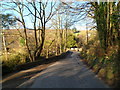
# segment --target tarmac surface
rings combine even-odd
[[[46,68],[46,69],[30,78],[29,80],[25,82],[18,86],[18,88],[110,88],[101,80],[84,64],[83,63],[80,59],[78,55],[80,53],[76,52],[73,52],[73,53],[69,55],[64,59],[56,62]]]

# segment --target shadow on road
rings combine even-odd
[[[5,76],[4,75],[1,82],[2,84],[2,88],[14,88],[18,86],[24,82],[28,80],[32,77],[38,73],[39,73],[44,70],[50,65],[54,63],[59,60],[66,58],[67,56],[72,54],[72,52],[71,51],[67,51],[67,52],[61,54],[61,55],[49,58],[45,60],[44,61],[43,63],[37,62],[39,61],[35,62],[26,64],[18,66],[16,70],[17,70],[17,72],[11,73]]]

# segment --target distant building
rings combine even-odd
[[[80,31],[75,31],[74,34],[76,36],[78,36],[80,33]]]
[[[76,31],[73,33],[80,33],[80,31]]]

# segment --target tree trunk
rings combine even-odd
[[[6,60],[8,60],[7,50],[5,38],[5,32],[4,28],[2,33],[3,37],[3,43],[4,49],[5,53],[4,51],[5,55]]]
[[[56,55],[55,53],[56,57],[58,54],[58,50],[57,45],[58,45],[56,40],[56,48],[55,46],[56,50]]]
[[[88,34],[87,23],[86,24],[86,34],[87,46],[88,44]]]
[[[56,57],[58,54],[58,47],[57,49],[58,45],[58,41],[57,43],[58,38],[57,34],[58,36],[57,30],[56,28],[56,35],[55,33],[56,37],[54,38],[56,38],[55,42],[56,41],[55,49],[56,47]]]
[[[47,48],[46,53],[46,58],[50,57],[49,56],[49,48]]]
[[[36,25],[36,16],[37,14],[35,2],[33,2],[34,6],[35,15],[34,18],[35,19],[34,22],[34,31],[35,37],[36,49],[38,46],[37,36]]]

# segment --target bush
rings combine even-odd
[[[5,60],[5,56],[2,56],[2,73],[5,74],[10,72],[16,69],[14,68],[18,65],[20,65],[26,63],[26,57],[28,56],[18,53],[10,55],[9,54],[8,60]]]
[[[76,47],[77,47],[77,42],[76,44],[75,36],[71,35],[69,35],[67,41],[67,48]]]
[[[112,46],[107,48],[107,53],[105,54],[103,49],[101,47],[97,46],[93,46],[95,45],[91,46],[89,47],[91,48],[84,48],[82,52],[81,53],[82,55],[80,56],[84,57],[85,61],[86,61],[88,66],[93,69],[94,72],[97,72],[98,76],[102,78],[106,82],[110,85],[116,84],[119,83],[120,78],[119,80],[120,75],[119,77],[120,74],[118,74],[120,70],[119,65],[117,64],[120,63],[119,61],[118,54],[118,46]],[[117,62],[115,61],[118,61],[118,63]],[[117,85],[116,87],[118,87]]]
[[[21,46],[25,46],[25,39],[23,38],[19,38],[19,41]]]

